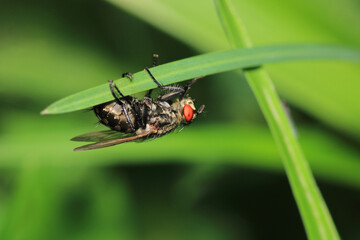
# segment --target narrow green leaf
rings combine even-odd
[[[264,115],[269,125],[271,131],[281,155],[287,176],[301,215],[307,235],[309,239],[340,239],[326,204],[318,188],[310,168],[295,135],[290,120],[285,113],[283,105],[278,95],[271,79],[267,72],[262,68],[258,68],[253,70],[245,71],[245,75],[258,101]],[[220,19],[231,44],[236,47],[251,47],[252,45],[245,28],[240,19],[234,12],[230,0],[215,0],[215,5],[217,8]]]
[[[298,60],[323,59],[334,59],[341,60],[360,61],[360,51],[343,46],[331,45],[286,45],[264,46],[245,49],[237,49],[200,55],[165,64],[150,69],[155,77],[164,85],[170,84],[201,76],[209,75],[242,68],[249,68],[268,63],[284,62]],[[113,99],[109,90],[108,84],[104,84],[99,86],[77,93],[62,99],[52,104],[41,112],[43,114],[53,114],[64,113],[84,109]],[[144,91],[156,87],[156,86],[150,78],[144,71],[136,72],[132,81],[124,78],[116,80],[115,82],[121,90],[124,95],[129,95]]]
[[[256,46],[284,43],[314,42],[319,43],[334,43],[355,46],[360,46],[360,24],[353,24],[360,21],[360,5],[355,6],[352,0],[333,0],[329,5],[327,1],[316,1],[308,0],[298,1],[296,5],[292,1],[276,0],[271,1],[263,0],[242,0],[240,1],[233,1],[234,11],[240,16],[242,21],[247,27],[252,43]],[[360,88],[360,69],[357,64],[353,64],[346,62],[328,62],[302,62],[272,65],[266,67],[281,96],[288,102],[329,126],[343,132],[348,135],[360,139],[360,127],[358,123],[360,118],[360,102],[356,97]],[[166,0],[139,0],[135,1],[123,0],[106,0],[115,6],[191,47],[201,52],[212,52],[227,49],[229,46],[212,2],[207,0],[184,0],[180,1]]]
[[[247,33],[246,28],[242,27],[243,25],[240,18],[236,16],[235,8],[229,6],[229,3],[226,1],[222,1],[214,0],[216,11],[217,9],[218,16],[220,16],[220,21],[229,41],[233,48],[240,48],[244,46],[248,48],[253,46],[249,38]]]

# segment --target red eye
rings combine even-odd
[[[193,114],[193,110],[191,106],[187,104],[184,107],[184,116],[186,120],[187,122],[188,120],[188,122],[192,120]]]

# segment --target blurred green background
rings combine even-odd
[[[240,71],[210,76],[198,82],[190,91],[197,105],[206,104],[206,113],[184,131],[145,143],[129,143],[105,149],[86,152],[71,152],[79,143],[69,142],[70,138],[83,133],[106,129],[96,124],[97,119],[90,110],[61,115],[39,116],[40,111],[54,101],[71,94],[119,78],[124,71],[136,72],[151,64],[152,53],[160,54],[160,64],[212,51],[230,49],[211,0],[149,0],[67,1],[0,1],[0,239],[222,239],[304,239],[305,235],[299,214],[286,178],[277,149],[251,91]],[[309,161],[341,236],[345,239],[360,239],[360,212],[355,210],[360,204],[360,100],[360,68],[358,64],[336,61],[313,61],[285,63],[266,66],[282,97],[288,104],[297,128],[299,140]],[[360,3],[356,0],[276,1],[256,0],[233,0],[236,10],[243,20],[255,45],[308,42],[315,43],[336,43],[356,47],[360,47]]]

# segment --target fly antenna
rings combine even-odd
[[[197,114],[201,114],[203,111],[205,107],[205,105],[201,105],[199,109],[195,112],[197,112]]]

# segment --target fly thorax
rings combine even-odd
[[[154,102],[149,109],[148,118],[148,122],[152,124],[156,124],[160,127],[170,124],[171,124],[175,123],[176,119],[176,115],[171,106],[169,103],[162,101],[157,101],[159,102]]]

